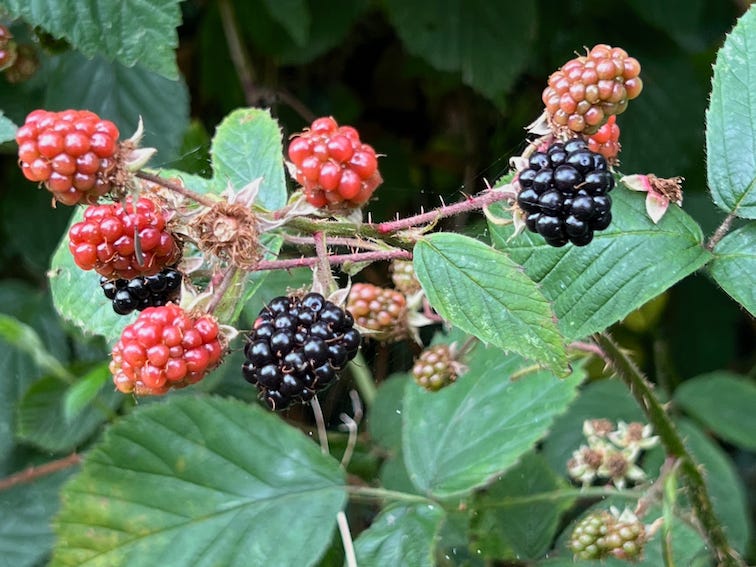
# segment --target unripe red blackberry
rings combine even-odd
[[[549,245],[557,247],[564,246],[568,241],[577,246],[587,245],[592,239],[594,232],[607,228],[611,220],[611,199],[608,194],[614,188],[615,182],[604,157],[587,149],[587,143],[580,137],[564,143],[556,142],[551,144],[545,152],[535,152],[530,156],[528,167],[519,172],[517,179],[520,189],[517,199],[518,208],[524,213],[526,228],[543,236]]]
[[[600,154],[604,156],[609,164],[616,165],[617,161],[617,157],[621,149],[619,141],[620,133],[620,129],[616,122],[616,116],[612,115],[603,126],[602,125],[596,133],[588,137],[587,141],[589,150]]]
[[[133,207],[133,201],[130,197],[125,200],[125,209],[122,203],[89,206],[85,211],[83,220],[73,225],[69,231],[69,248],[77,265],[84,270],[94,270],[106,278],[131,280],[139,276],[147,276],[159,273],[164,267],[175,265],[180,258],[180,249],[172,233],[166,230],[166,219],[160,207],[151,199],[141,196]],[[135,243],[135,231],[139,241]]]
[[[181,388],[199,381],[220,361],[223,351],[218,324],[211,315],[192,316],[173,303],[158,307],[150,307],[141,312],[135,322],[125,327],[119,340],[113,348],[110,368],[116,388],[123,393],[134,393],[138,395],[163,395],[172,388]]]
[[[332,117],[323,117],[314,121],[309,129],[293,136],[288,148],[288,155],[293,167],[293,176],[303,187],[306,200],[315,207],[332,210],[341,210],[359,207],[369,200],[375,190],[382,182],[375,151],[370,145],[362,143],[357,130],[349,126],[339,126]]]
[[[575,526],[567,545],[577,559],[604,559],[608,557],[632,561],[637,559],[641,556],[646,540],[646,532],[644,524],[628,511],[619,514],[616,510],[601,510],[590,514],[584,518]]]
[[[415,274],[414,267],[411,260],[406,260],[396,259],[391,262],[391,277],[395,287],[401,292],[406,295],[411,295],[417,292],[421,289],[421,285]]]
[[[42,182],[58,201],[67,205],[73,205],[80,202],[93,203],[110,190],[111,183],[110,177],[116,165],[115,157],[118,146],[119,130],[112,121],[102,119],[94,113],[86,110],[68,110],[61,112],[51,112],[43,110],[35,110],[27,116],[25,123],[17,130],[16,137],[20,166],[25,177],[31,181]]]
[[[330,386],[337,377],[337,372],[356,356],[361,340],[360,333],[353,328],[354,320],[350,314],[317,293],[309,293],[303,297],[295,296],[285,296],[277,297],[261,310],[249,335],[245,350],[246,360],[241,369],[246,380],[257,387],[261,397],[272,410],[284,410],[294,403],[305,403],[312,399],[316,393]]]
[[[121,279],[109,280],[103,276],[100,281],[100,285],[106,297],[112,301],[113,309],[118,315],[126,315],[136,310],[141,311],[149,307],[161,306],[178,299],[182,278],[181,273],[173,268],[166,268],[157,274],[149,276],[138,276],[131,280]]]
[[[636,59],[629,56],[623,49],[600,44],[592,48],[586,55],[570,60],[549,77],[547,88],[543,92],[542,98],[551,121],[554,126],[560,129],[567,129],[579,134],[591,134],[596,132],[609,116],[624,113],[629,101],[637,97],[642,89],[642,82],[639,76],[641,66]]]
[[[416,382],[425,389],[431,391],[437,391],[454,382],[458,377],[454,354],[450,345],[444,344],[437,344],[429,347],[423,350],[415,362],[412,369],[412,374]]]
[[[352,285],[347,302],[347,309],[354,317],[356,323],[363,328],[371,331],[370,337],[380,341],[394,341],[406,338],[408,331],[408,326],[407,322],[408,310],[406,298],[402,293],[396,290],[365,283],[358,283]]]

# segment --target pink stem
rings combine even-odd
[[[514,191],[501,189],[485,191],[474,197],[469,197],[464,201],[451,205],[441,207],[429,212],[393,221],[385,222],[375,225],[377,231],[382,234],[390,233],[419,225],[433,223],[441,219],[461,213],[481,209],[496,202],[513,198],[517,195]]]
[[[339,265],[350,262],[370,262],[395,259],[412,259],[412,253],[404,250],[389,250],[389,251],[357,253],[353,254],[331,255],[327,257],[329,265]],[[303,257],[301,258],[267,261],[260,261],[255,268],[255,271],[259,271],[285,269],[290,269],[302,267],[311,267],[317,265],[320,260],[316,257]]]

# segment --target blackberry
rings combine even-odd
[[[360,332],[353,328],[354,322],[352,315],[317,293],[310,293],[304,296],[277,297],[261,310],[247,339],[245,350],[245,361],[241,368],[244,378],[258,388],[261,397],[272,410],[283,410],[295,403],[305,403],[312,399],[315,394],[329,386],[336,379],[336,372],[344,367],[348,361],[356,356],[361,340]]]
[[[607,194],[614,188],[615,182],[604,156],[589,149],[586,140],[575,138],[564,143],[558,142],[552,143],[545,152],[535,152],[529,159],[529,167],[519,173],[518,180],[520,187],[517,202],[524,215],[526,227],[532,232],[540,234],[550,246],[560,247],[569,242],[576,246],[584,246],[591,242],[595,231],[607,229],[611,221],[611,197]]]
[[[640,95],[643,85],[640,76],[640,65],[636,59],[628,56],[627,52],[620,48],[600,44],[595,46],[583,56],[572,59],[551,75],[542,96],[551,123],[555,130],[589,135],[598,133],[603,125],[612,117],[625,111],[629,101]],[[608,157],[617,155],[612,146],[601,152]],[[606,143],[613,134],[611,130],[602,134],[603,141],[598,144]]]
[[[178,298],[182,279],[181,273],[173,268],[164,268],[160,273],[149,276],[139,276],[131,280],[121,279],[110,280],[104,276],[100,278],[100,285],[107,299],[112,301],[113,310],[120,315],[127,315],[136,310],[141,311],[149,307],[155,307],[162,306]]]

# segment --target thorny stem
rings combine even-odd
[[[315,249],[318,262],[317,262],[315,271],[316,277],[324,295],[328,296],[332,290],[333,279],[324,232],[316,232],[313,236],[315,244]]]
[[[371,501],[382,500],[431,504],[435,501],[420,495],[367,486],[361,486],[347,485],[346,490],[350,496],[357,500]]]
[[[329,237],[328,244],[332,246],[339,246],[352,248],[354,250],[359,249],[377,251],[387,251],[386,246],[378,243],[364,240],[358,238],[338,237]],[[291,244],[303,246],[314,246],[315,242],[315,238],[308,236],[299,236],[284,234],[282,236],[285,241]]]
[[[370,262],[397,259],[403,259],[408,260],[413,258],[411,252],[404,250],[389,250],[381,252],[370,252],[327,256],[327,260],[330,265],[340,265],[351,262]],[[255,271],[259,271],[285,269],[285,270],[302,267],[311,267],[316,265],[321,261],[316,257],[300,257],[302,258],[285,259],[281,260],[261,261],[255,266]]]
[[[208,304],[206,309],[207,313],[212,314],[221,302],[238,274],[239,269],[231,265],[225,272],[221,281],[213,292],[213,295]]]
[[[732,224],[736,217],[735,213],[729,213],[726,217],[710,238],[704,247],[711,252],[718,243],[728,232]]]
[[[187,189],[180,185],[157,175],[149,173],[143,170],[135,172],[135,176],[159,185],[207,207],[212,208],[217,202],[203,195],[199,194]]]
[[[426,224],[431,225],[443,218],[483,208],[494,203],[516,197],[516,193],[512,190],[499,188],[494,190],[488,190],[455,204],[443,206],[428,212],[398,220],[380,223],[375,226],[379,234],[392,233],[412,227]]]
[[[653,387],[631,359],[607,333],[594,334],[594,339],[602,350],[604,359],[625,383],[659,436],[669,457],[679,459],[681,472],[687,480],[690,499],[709,545],[715,553],[719,565],[725,567],[741,567],[746,565],[730,544],[719,520],[715,515],[710,497],[704,480],[703,473],[687,450],[680,435],[663,406],[653,391]]]
[[[81,456],[75,452],[66,457],[37,466],[27,468],[0,480],[0,491],[7,490],[17,485],[27,483],[33,481],[38,478],[49,475],[73,466],[78,465],[81,461]]]

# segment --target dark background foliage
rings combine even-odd
[[[57,43],[53,46],[20,21],[12,26],[18,40],[35,44],[42,67],[28,82],[18,85],[0,77],[0,108],[18,125],[34,107],[62,108],[88,100],[90,108],[116,120],[126,135],[135,127],[134,114],[145,116],[148,142],[159,147],[158,165],[209,175],[209,141],[216,125],[232,110],[244,105],[270,106],[287,134],[303,129],[314,116],[332,115],[341,123],[355,125],[380,154],[385,183],[368,209],[376,221],[410,213],[481,190],[506,172],[509,158],[525,147],[524,129],[542,110],[541,93],[549,74],[585,47],[601,42],[623,47],[641,62],[644,92],[617,121],[622,130],[621,172],[685,176],[685,208],[709,235],[724,217],[710,202],[706,187],[704,115],[716,51],[748,2],[731,0],[685,0],[604,2],[599,0],[522,2],[523,7],[495,1],[318,0],[278,2],[274,0],[186,1],[181,4],[182,23],[178,30],[178,65],[185,84],[173,82],[138,66],[134,72],[99,59],[89,60]],[[689,277],[618,325],[615,333],[667,395],[693,376],[720,369],[754,376],[756,327],[753,319],[703,274]],[[67,211],[49,209],[48,194],[23,180],[17,168],[14,144],[4,144],[0,169],[0,310],[34,325],[45,337],[49,348],[63,361],[83,364],[103,357],[103,346],[66,331],[53,313],[47,297],[45,273],[50,256],[67,224]],[[230,52],[221,11],[234,11],[242,45],[248,50],[249,83],[244,85]],[[406,368],[412,354],[398,348],[374,353],[379,375]],[[751,500],[756,492],[756,464],[753,455],[727,446],[748,486]],[[485,239],[483,217],[453,218],[453,228]],[[13,471],[29,456],[19,448],[2,462],[3,473]],[[362,276],[378,284],[387,282],[386,270],[371,268]]]

